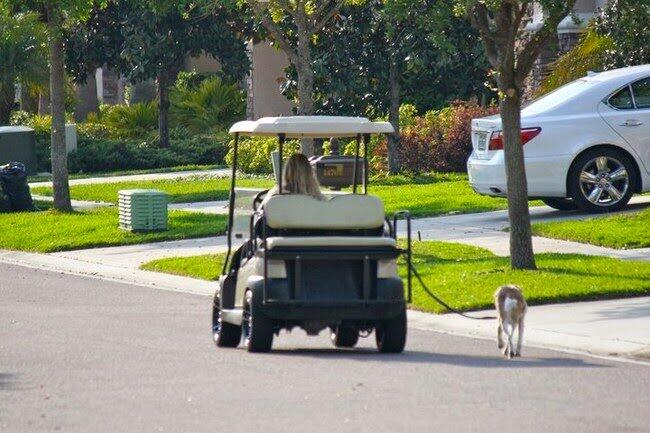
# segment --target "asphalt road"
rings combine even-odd
[[[205,297],[163,291],[0,264],[0,433],[59,432],[300,432],[526,432],[649,432],[650,428],[650,367],[540,350],[524,349],[524,357],[513,361],[501,360],[493,342],[455,337],[412,329],[404,355],[381,355],[375,352],[372,338],[363,341],[359,350],[334,351],[325,334],[309,338],[297,331],[279,338],[272,354],[252,355],[242,350],[215,349],[210,338],[210,300]]]

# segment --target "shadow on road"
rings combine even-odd
[[[11,373],[0,373],[0,391],[9,390],[13,390],[17,389],[16,384],[16,375]]]
[[[594,364],[579,358],[563,357],[525,357],[509,360],[496,355],[488,356],[457,354],[447,354],[408,350],[401,354],[382,354],[374,350],[366,349],[341,350],[335,349],[279,349],[273,351],[271,355],[295,356],[321,358],[338,358],[342,360],[350,360],[367,362],[378,361],[387,361],[393,363],[446,364],[458,366],[486,368],[506,368],[567,367],[574,368],[578,367],[597,368],[608,367],[601,364]]]

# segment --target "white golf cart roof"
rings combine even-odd
[[[359,134],[382,134],[395,132],[393,126],[388,122],[371,122],[368,118],[358,117],[328,116],[288,116],[286,117],[267,117],[261,118],[256,121],[241,121],[234,124],[229,130],[230,134],[238,133],[243,135],[260,136],[276,136],[280,134],[285,134],[287,138],[299,138],[308,137],[317,138],[340,137],[353,137]]]

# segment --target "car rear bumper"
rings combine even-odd
[[[528,197],[566,197],[566,182],[568,170],[572,157],[563,155],[548,157],[527,157],[525,161],[528,184]],[[474,152],[470,157],[467,164],[470,185],[478,193],[493,196],[505,196],[507,192],[507,186],[505,170],[504,151],[497,151],[488,157],[478,157]]]

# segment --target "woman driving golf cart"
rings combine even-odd
[[[382,201],[367,193],[367,175],[360,151],[362,145],[366,155],[370,134],[393,132],[392,126],[386,122],[372,122],[363,118],[306,116],[301,117],[265,118],[255,121],[238,122],[229,131],[235,135],[228,226],[228,251],[213,306],[213,338],[218,347],[237,347],[243,334],[248,351],[263,352],[271,350],[274,335],[283,329],[302,328],[310,335],[317,335],[322,329],[330,328],[332,342],[338,347],[353,347],[361,334],[366,335],[375,331],[378,350],[385,352],[402,352],[406,339],[406,306],[403,283],[397,273],[396,260],[403,251],[396,244],[396,218],[392,224],[386,219]],[[352,187],[352,193],[327,193],[331,198],[325,200],[309,161],[302,153],[291,156],[282,169],[283,161],[279,159],[277,185],[270,192],[235,189],[239,135],[278,136],[278,154],[282,155],[286,138],[356,137],[356,155],[348,160],[341,158],[321,172],[338,176],[351,173],[348,185]],[[231,257],[232,235],[245,240],[244,247]],[[363,193],[356,193],[360,179]]]
[[[283,193],[288,194],[301,194],[308,195],[318,200],[325,200],[324,196],[321,192],[319,183],[306,156],[301,153],[296,153],[288,158],[283,173]],[[230,266],[229,273],[236,274],[241,263],[242,252],[247,249],[251,248],[252,239],[249,239],[246,243],[239,247],[233,254]],[[259,209],[263,209],[265,204],[275,195],[280,193],[277,185],[267,191],[262,191],[257,194],[256,198],[253,202],[256,210],[258,209],[257,203],[261,197],[264,197],[259,205]],[[258,236],[260,231],[258,226],[253,230],[254,236]]]
[[[318,200],[324,200],[325,198],[321,192],[320,185],[308,159],[303,153],[296,153],[289,157],[284,168],[283,179],[283,192],[289,194],[303,194],[311,196]],[[267,192],[260,206],[262,209],[271,197],[279,193],[279,189],[277,185]]]

